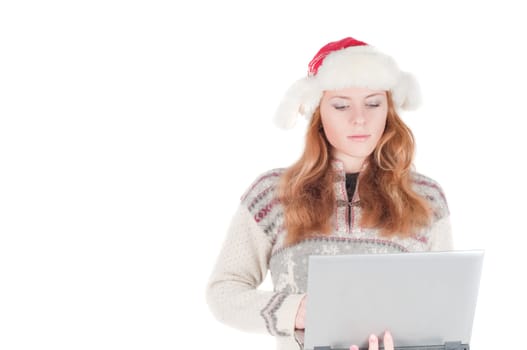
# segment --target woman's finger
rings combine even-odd
[[[376,335],[372,334],[371,334],[369,338],[369,350],[378,350],[378,339]]]
[[[387,350],[394,350],[394,345],[393,338],[390,332],[386,330],[383,339],[384,349]]]
[[[305,295],[302,299],[298,309],[297,312],[295,319],[295,328],[298,329],[305,329],[305,323],[306,309],[307,295]]]

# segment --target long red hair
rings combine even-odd
[[[388,111],[385,130],[374,151],[369,157],[365,168],[359,175],[358,189],[361,211],[361,226],[367,228],[378,228],[382,235],[388,236],[396,234],[404,237],[411,235],[430,222],[431,211],[425,200],[411,188],[411,170],[415,146],[413,134],[398,115],[392,101],[390,92],[387,92]],[[287,231],[286,244],[294,244],[314,233],[330,234],[331,228],[331,220],[336,204],[334,185],[336,174],[331,164],[331,146],[322,130],[321,111],[317,108],[307,129],[305,149],[299,160],[286,170],[282,176],[279,187],[279,198],[284,208],[285,227]]]

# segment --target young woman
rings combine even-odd
[[[291,350],[303,349],[303,343],[294,335],[304,328],[308,256],[313,255],[452,250],[452,240],[447,203],[441,187],[433,180],[412,170],[414,140],[411,132],[398,115],[398,110],[415,108],[419,101],[418,85],[411,75],[400,70],[393,59],[363,42],[350,38],[326,44],[310,62],[308,76],[295,82],[278,108],[276,119],[279,125],[286,128],[293,126],[299,114],[309,119],[304,152],[298,161],[287,169],[273,169],[259,176],[242,196],[240,205],[232,220],[228,233],[207,287],[207,303],[218,320],[243,330],[267,332],[276,337],[278,349]],[[274,286],[274,291],[256,290],[270,269]],[[384,336],[384,349],[393,349],[393,339],[387,332]],[[378,338],[374,334],[369,338],[370,349],[378,349]]]

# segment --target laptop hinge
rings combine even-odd
[[[446,342],[445,345],[444,349],[447,350],[469,350],[469,345],[467,344],[463,344],[460,342]]]
[[[470,350],[469,344],[463,344],[460,342],[445,342],[445,345],[439,345],[417,346],[413,346],[395,347],[394,350]],[[313,350],[349,350],[347,349],[332,348],[329,346],[315,346]],[[384,350],[384,347],[380,346],[379,349]],[[359,350],[368,350],[362,348]]]

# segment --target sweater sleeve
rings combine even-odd
[[[260,290],[256,288],[263,282],[267,272],[272,246],[270,238],[262,231],[245,205],[240,205],[232,220],[225,240],[206,288],[206,298],[210,309],[214,316],[221,322],[238,329],[251,332],[268,333],[275,336],[293,336],[296,313],[303,295]]]

